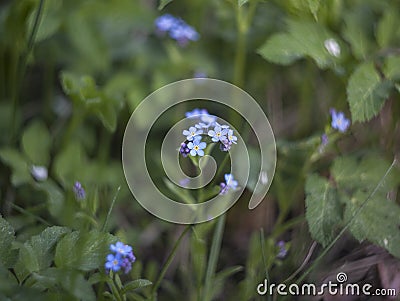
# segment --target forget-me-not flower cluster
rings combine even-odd
[[[117,272],[122,269],[126,275],[130,271],[132,267],[132,263],[135,262],[136,258],[133,253],[132,247],[123,243],[119,241],[119,242],[110,245],[110,249],[113,253],[108,254],[106,258],[105,268],[108,273],[110,271]]]
[[[231,148],[232,144],[237,144],[237,138],[234,134],[234,131],[227,125],[221,125],[216,120],[216,116],[209,114],[206,109],[199,109],[197,108],[184,114],[185,116],[198,122],[182,132],[186,139],[181,145],[179,151],[183,157],[187,157],[188,155],[195,156],[204,156],[204,150],[207,146],[207,141],[202,141],[203,137],[211,139],[210,143],[216,143],[220,144],[220,149],[223,151],[227,151]]]
[[[194,126],[190,126],[188,130],[183,130],[182,133],[186,140],[182,142],[179,151],[182,156],[186,157],[189,155],[193,157],[198,156],[204,156],[205,152],[204,151],[207,147],[207,143],[211,144],[214,143],[219,144],[221,151],[229,151],[232,145],[237,143],[238,139],[235,135],[233,130],[228,125],[220,124],[216,121],[217,117],[208,113],[207,109],[199,109],[197,108],[185,113],[186,118],[193,119],[195,123]],[[233,174],[225,174],[224,177],[225,181],[220,184],[220,195],[226,194],[230,190],[234,191],[238,189],[238,181],[235,180]]]
[[[192,27],[180,18],[176,18],[170,14],[165,14],[155,19],[155,24],[157,32],[163,34],[168,33],[171,38],[177,41],[179,45],[184,46],[190,41],[197,41],[199,38],[199,33]]]

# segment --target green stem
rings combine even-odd
[[[108,286],[109,285],[114,298],[118,301],[123,301],[119,290],[115,284],[113,274],[110,274],[110,281],[107,281]],[[110,273],[112,273],[111,271]]]
[[[21,85],[23,78],[24,74],[26,70],[28,58],[33,49],[34,44],[37,32],[39,27],[43,9],[44,5],[44,0],[40,0],[38,8],[35,17],[33,26],[28,40],[27,47],[20,60],[19,61],[18,54],[15,55],[17,56],[16,60],[11,68],[15,68],[16,74],[11,78],[12,84],[12,102],[13,104],[11,132],[10,140],[13,144],[16,135],[17,129],[17,124],[16,119],[19,102],[19,91],[22,91]]]
[[[110,217],[112,211],[114,207],[116,200],[121,188],[121,186],[119,186],[116,193],[113,198],[112,202],[109,208],[106,218],[102,227],[102,232],[105,232],[107,227],[108,221]]]
[[[47,226],[51,226],[52,225],[45,220],[39,216],[36,215],[17,205],[13,203],[11,203],[11,207],[16,210],[20,212],[21,213],[33,218],[38,221]]]
[[[215,273],[218,260],[221,246],[224,229],[226,217],[226,214],[223,214],[219,217],[214,233],[210,253],[210,255],[207,267],[205,279],[205,284],[204,289],[203,296],[202,300],[204,301],[211,300],[212,296],[211,291],[212,284],[214,280]]]
[[[189,230],[191,227],[191,225],[187,225],[185,229],[181,234],[178,239],[175,243],[173,248],[166,261],[151,291],[151,295],[153,298],[153,300],[156,300],[157,291],[161,283],[161,282],[165,275],[171,263],[175,256],[177,249],[179,246],[183,238]]]

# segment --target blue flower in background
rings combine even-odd
[[[155,24],[157,32],[164,33],[168,32],[170,37],[178,42],[181,46],[185,46],[189,41],[197,41],[199,38],[199,34],[196,30],[181,19],[173,16],[169,14],[165,14],[155,19]]]
[[[286,247],[286,245],[284,241],[280,241],[277,243],[278,249],[278,251],[277,258],[283,259],[282,258],[286,257],[288,251]]]
[[[204,156],[204,151],[202,150],[206,148],[206,143],[201,141],[201,137],[196,137],[193,142],[189,142],[188,145],[187,145],[190,150],[190,155],[193,156],[199,155],[200,156]]]
[[[203,130],[200,130],[195,127],[190,127],[189,130],[185,130],[183,131],[183,135],[185,135],[187,140],[190,141],[191,141],[197,136],[201,135],[203,132]]]
[[[224,176],[225,182],[223,182],[220,184],[221,190],[220,189],[220,194],[225,194],[229,189],[236,190],[238,187],[238,183],[234,178],[232,174],[225,174]]]
[[[203,115],[209,115],[208,111],[205,109],[200,109],[196,108],[191,111],[185,113],[185,117],[188,118],[195,118],[199,117],[199,118]]]
[[[116,253],[117,254],[124,256],[128,255],[131,251],[132,253],[132,247],[121,242],[117,242],[115,245],[113,244],[110,245],[110,250]]]
[[[177,24],[178,20],[178,19],[173,16],[169,14],[165,14],[161,16],[157,18],[156,17],[155,23],[157,30],[164,33],[169,31]]]
[[[105,267],[107,271],[109,271],[111,270],[115,272],[119,271],[121,269],[121,265],[122,263],[120,255],[108,254],[106,258],[107,260],[105,264]]]
[[[169,34],[171,38],[176,40],[180,45],[184,46],[190,41],[196,41],[199,39],[199,35],[195,29],[181,20],[179,20],[181,21],[170,29]]]
[[[342,112],[336,112],[336,110],[334,109],[330,109],[330,113],[332,118],[332,120],[331,124],[332,128],[336,129],[340,132],[342,132],[342,133],[346,131],[350,125],[350,120],[345,118],[344,113]]]
[[[215,142],[222,141],[226,140],[226,134],[228,133],[228,129],[224,128],[224,130],[220,125],[219,127],[218,125],[214,127],[214,130],[212,130],[208,131],[208,134],[211,138],[212,136],[212,141]]]
[[[85,199],[86,195],[85,191],[80,182],[78,181],[76,181],[73,187],[73,189],[76,199],[81,200]]]

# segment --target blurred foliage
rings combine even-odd
[[[397,164],[385,175],[393,158],[399,158],[400,142],[400,3],[388,0],[291,0],[285,1],[231,0],[151,1],[113,0],[13,0],[0,3],[0,195],[1,203],[0,234],[0,300],[234,300],[258,300],[256,286],[267,276],[276,282],[288,277],[303,262],[310,239],[314,239],[324,247],[329,246],[343,228],[360,241],[367,241],[380,246],[399,259],[400,240],[399,173]],[[268,116],[277,138],[278,165],[266,206],[246,214],[241,200],[228,214],[226,229],[214,221],[190,227],[189,234],[174,251],[165,276],[159,271],[177,240],[177,227],[149,216],[133,199],[125,182],[121,165],[121,140],[130,114],[149,93],[171,82],[192,77],[197,73],[232,82],[249,92],[259,103]],[[184,47],[155,31],[154,19],[165,12],[178,16],[199,31],[200,39]],[[132,242],[137,260],[128,276],[106,275],[104,265],[109,244],[118,240]],[[149,165],[165,190],[192,203],[191,195],[183,192],[166,180],[159,160],[150,160]],[[343,134],[331,129],[329,107],[334,107],[351,117],[352,127]],[[159,138],[165,136],[165,124],[179,120],[190,106],[178,106],[170,119],[159,123],[153,134]],[[230,122],[240,126],[244,121],[228,110],[212,104],[207,109],[214,114],[235,117]],[[277,240],[292,241],[287,258],[278,258]],[[77,180],[86,190],[86,199],[78,200],[72,187]],[[252,166],[257,165],[257,143],[250,141]],[[36,165],[45,168],[49,173],[43,178],[34,173]],[[243,199],[251,192],[254,183],[249,182]],[[321,134],[328,136],[328,145],[321,145]],[[306,217],[310,235],[300,225]],[[265,228],[261,238],[258,230]],[[161,286],[155,288],[158,278]]]

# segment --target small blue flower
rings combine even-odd
[[[121,265],[122,263],[120,255],[108,254],[106,258],[107,260],[106,264],[105,262],[105,267],[107,271],[109,271],[111,270],[115,272],[119,271],[121,269]]]
[[[227,139],[226,139],[222,141],[221,140],[222,144],[220,145],[220,149],[225,152],[229,151],[231,149],[232,143],[232,142]]]
[[[206,148],[206,143],[201,141],[201,137],[197,137],[200,139],[194,139],[194,141],[193,142],[189,142],[188,145],[187,145],[190,150],[190,155],[193,156],[199,155],[200,156],[204,156],[204,151],[202,150]]]
[[[194,78],[207,78],[207,74],[204,72],[200,71],[196,71],[194,74]]]
[[[185,117],[190,118],[195,118],[199,117],[199,118],[203,115],[209,115],[208,111],[205,109],[200,109],[196,108],[193,110],[185,113]]]
[[[203,132],[203,130],[200,130],[195,127],[190,127],[189,130],[185,130],[183,131],[183,135],[185,135],[187,140],[190,141],[191,141],[197,136],[201,135]]]
[[[213,130],[208,131],[208,134],[211,138],[212,136],[212,141],[215,142],[222,141],[226,140],[226,135],[228,132],[229,131],[225,128],[224,130],[221,126],[215,126]]]
[[[336,112],[335,108],[330,110],[332,120],[331,124],[332,128],[336,129],[340,132],[342,132],[342,133],[346,131],[350,125],[350,120],[345,118],[345,117],[343,112]]]
[[[180,45],[184,46],[190,41],[196,41],[199,39],[199,35],[195,29],[181,20],[180,21],[180,22],[176,24],[170,29],[169,33],[171,38],[176,40]]]
[[[282,258],[286,257],[288,251],[287,249],[284,241],[279,241],[277,244],[278,248],[278,251],[277,258],[283,259]]]
[[[190,153],[190,149],[188,148],[186,143],[184,141],[182,144],[181,142],[181,146],[179,150],[179,151],[182,155],[184,157],[188,157],[186,156]]]
[[[165,14],[161,16],[157,18],[156,17],[155,24],[156,27],[159,32],[165,32],[169,31],[178,23],[178,19],[173,16],[169,14]]]
[[[81,200],[85,199],[86,195],[85,191],[80,182],[78,181],[76,181],[73,187],[73,189],[76,199]]]
[[[215,122],[215,125],[221,127],[223,129],[229,129],[229,126],[227,125],[222,125],[217,122]]]
[[[228,141],[232,143],[237,144],[237,137],[233,135],[233,130],[229,129],[227,135]]]
[[[124,273],[127,274],[132,268],[132,262],[133,264],[136,260],[136,258],[131,251],[126,255],[127,256],[122,259],[121,266],[124,269]]]
[[[200,118],[202,122],[206,124],[208,128],[209,127],[211,126],[214,125],[216,118],[216,116],[208,114],[202,114]]]
[[[113,244],[110,245],[110,250],[120,255],[125,256],[131,252],[132,252],[132,247],[123,243],[119,241],[115,245]]]
[[[233,189],[231,190],[236,190],[238,187],[238,183],[234,178],[232,174],[225,174],[224,176],[225,182],[221,183],[220,186],[221,187],[220,194],[225,194],[228,190]]]
[[[237,189],[238,185],[238,183],[234,178],[232,174],[225,174],[224,176],[227,187],[228,186],[232,189]]]

